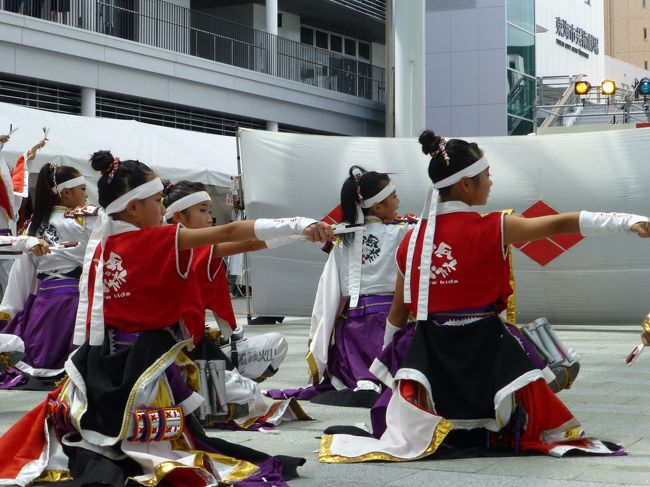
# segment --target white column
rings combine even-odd
[[[278,34],[277,24],[278,12],[278,0],[266,0],[266,31],[271,34],[276,35]]]
[[[277,23],[278,13],[278,0],[266,0],[266,5],[265,9],[266,15],[266,32],[276,37],[278,33]],[[277,59],[277,43],[275,37],[271,37],[267,45],[268,53],[268,74],[275,75],[276,73]]]
[[[96,90],[93,88],[81,88],[81,116],[94,117],[96,116]]]
[[[425,15],[425,0],[412,0],[408,2],[401,2],[393,1],[392,36],[392,45],[394,60],[394,81],[392,97],[394,101],[394,137],[416,137],[425,127],[425,27],[424,23]],[[386,104],[388,116],[389,99]]]
[[[269,131],[278,132],[279,130],[278,122],[272,121],[267,121],[267,130]]]

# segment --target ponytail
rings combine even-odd
[[[52,191],[56,185],[80,176],[80,172],[69,166],[58,166],[48,163],[43,166],[38,174],[36,188],[34,194],[34,201],[32,219],[28,229],[28,235],[32,236],[36,236],[41,227],[48,224],[54,206],[60,203],[59,195]]]

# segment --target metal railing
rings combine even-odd
[[[538,128],[544,128],[589,123],[606,123],[611,124],[639,122],[646,122],[650,120],[650,112],[646,102],[635,99],[633,86],[625,85],[620,86],[613,95],[602,94],[600,85],[592,86],[588,95],[579,95],[575,93],[575,84],[587,77],[583,74],[573,76],[553,77],[538,78],[538,100],[536,120]],[[555,101],[544,93],[550,91],[549,87],[557,93],[561,90],[562,94]]]
[[[537,78],[537,99],[538,97],[537,111],[535,119],[538,123],[538,126],[544,128],[563,125],[565,117],[574,116],[576,112],[576,102],[579,101],[579,96],[574,93],[574,89],[575,83],[582,80],[585,76],[584,74],[580,74],[573,76],[565,76],[543,77]],[[556,99],[545,94],[549,93],[557,93],[562,90],[561,95]],[[544,118],[543,122],[539,123],[540,118]]]
[[[0,10],[9,11],[125,39],[238,67],[378,102],[384,103],[385,83],[385,69],[355,58],[345,56],[261,31],[198,11],[179,6],[160,0],[0,0]],[[382,2],[367,0],[368,5]]]
[[[373,18],[382,22],[385,22],[386,12],[386,4],[385,0],[328,0],[332,3],[344,6],[365,14]]]

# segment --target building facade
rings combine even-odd
[[[233,134],[238,126],[318,133],[357,135],[384,135],[385,48],[384,31],[385,2],[370,0],[225,0],[218,2],[202,0],[70,0],[67,12],[56,12],[57,1],[0,0],[0,101],[23,104],[32,107],[84,115],[134,119],[145,122],[222,134]]]
[[[526,134],[533,130],[536,67],[535,62],[535,0],[428,0],[426,6],[426,93],[427,125],[442,133],[456,136]]]
[[[644,0],[426,0],[426,125],[443,134],[459,136],[524,135],[536,131],[540,95],[547,80],[557,78],[566,87],[546,89],[541,105],[555,104],[575,76],[580,75],[594,86],[599,86],[604,79],[614,80],[622,91],[632,91],[635,81],[650,74],[646,69],[650,54],[646,30],[650,29],[650,8]]]
[[[606,54],[636,66],[645,70],[649,70],[650,54],[650,6],[648,0],[605,0],[605,33],[606,39],[605,50]]]

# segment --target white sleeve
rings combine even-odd
[[[291,235],[301,235],[306,228],[312,224],[317,223],[317,221],[313,219],[302,217],[294,217],[292,218],[264,219],[256,219],[254,225],[254,232],[258,240],[268,240],[279,237],[283,237]]]
[[[13,318],[18,312],[22,311],[29,295],[36,292],[37,281],[36,274],[37,276],[36,268],[29,254],[25,254],[16,259],[11,269],[7,287],[0,304],[0,313],[4,313]]]
[[[0,236],[0,249],[4,251],[16,251],[27,252],[33,247],[39,244],[38,238],[31,236]]]
[[[308,361],[313,358],[317,371],[310,370],[311,381],[314,385],[320,382],[327,366],[329,346],[335,322],[341,303],[341,294],[336,249],[333,249],[329,256],[320,279],[312,312],[309,335],[309,348]]]
[[[630,231],[631,227],[636,223],[649,221],[647,217],[639,215],[623,213],[614,213],[580,211],[579,220],[579,228],[582,236],[588,236],[612,233],[617,233]]]

